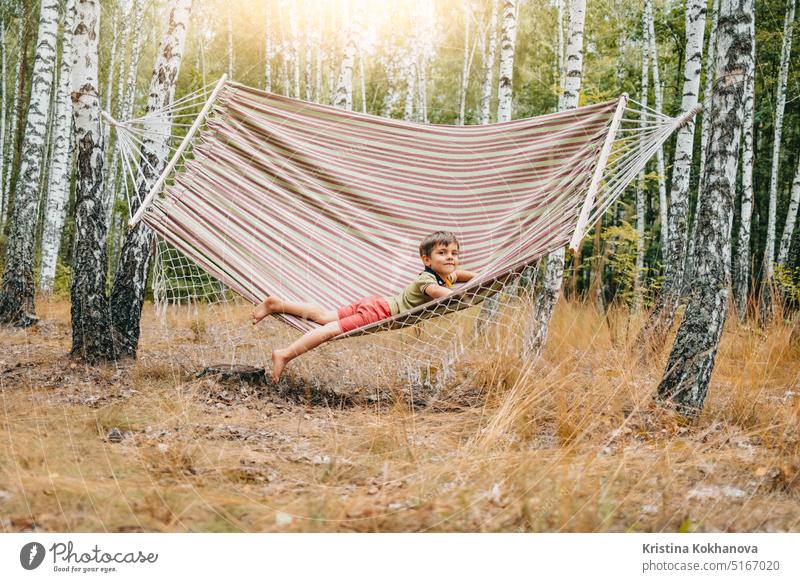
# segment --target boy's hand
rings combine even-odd
[[[456,278],[456,282],[466,282],[477,276],[477,274],[469,271],[459,270],[455,270]]]
[[[429,284],[424,288],[424,293],[433,299],[437,299],[448,296],[452,293],[451,289],[446,287],[434,284]]]

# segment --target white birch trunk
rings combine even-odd
[[[297,99],[301,99],[300,72],[300,54],[299,39],[297,23],[297,0],[291,0],[289,12],[290,39],[291,43],[291,66],[292,88],[292,96]]]
[[[310,18],[308,16],[304,22],[304,50],[305,55],[304,72],[305,96],[305,100],[309,102],[313,101],[314,90],[313,81],[313,51],[312,46],[313,44]]]
[[[72,123],[72,104],[70,92],[72,60],[72,35],[74,28],[75,0],[67,0],[66,4],[62,48],[62,52],[57,95],[54,132],[55,136],[53,161],[50,167],[49,191],[45,208],[42,241],[40,276],[39,289],[46,294],[52,292],[70,186],[73,138]]]
[[[775,261],[777,194],[778,186],[780,154],[786,96],[786,90],[791,50],[795,11],[795,0],[788,0],[784,28],[784,33],[776,98],[775,117],[775,127],[772,156],[772,162],[769,189],[769,204],[767,224],[767,234],[764,258],[764,270],[765,278],[768,282],[774,274],[773,260]],[[786,239],[786,253],[788,256],[788,245],[791,235],[791,229],[788,233],[784,232]],[[787,216],[787,227],[791,219],[792,227],[794,220],[790,207],[790,212]],[[779,256],[778,262],[785,262],[781,260]],[[795,203],[795,214],[797,207]]]
[[[666,256],[668,245],[668,204],[665,177],[665,167],[663,147],[659,147],[656,152],[656,164],[658,175],[659,205],[660,235],[661,251],[662,257]],[[656,39],[654,29],[654,12],[651,4],[648,22],[648,34],[655,101],[655,108],[659,113],[663,113],[663,95],[660,77]]]
[[[110,113],[113,82],[113,77],[116,67],[117,55],[119,44],[119,28],[118,24],[119,16],[119,2],[115,1],[111,12],[112,34],[110,53],[110,59],[107,76],[105,91],[105,99],[104,110]],[[103,139],[104,149],[107,150],[107,146],[109,142],[110,130],[110,125],[104,123],[103,128]],[[125,29],[123,32],[123,39],[126,35]]]
[[[169,10],[168,28],[160,44],[148,95],[146,115],[151,114],[153,118],[152,124],[144,124],[145,135],[152,133],[143,139],[141,154],[148,163],[142,165],[143,177],[136,186],[138,197],[133,197],[131,211],[136,212],[140,202],[150,190],[166,165],[169,152],[168,136],[171,132],[171,122],[168,113],[159,113],[173,102],[182,59],[191,9],[192,0],[174,0]],[[135,357],[139,339],[141,314],[153,239],[153,235],[147,226],[141,223],[127,232],[116,271],[111,296],[112,321],[121,356]]]
[[[488,124],[490,120],[490,109],[493,90],[493,79],[497,37],[496,33],[497,29],[497,0],[492,0],[490,7],[491,12],[488,27],[488,37],[486,41],[486,49],[484,55],[484,66],[480,105],[479,124]]]
[[[6,201],[6,191],[4,187],[5,159],[5,142],[7,93],[8,89],[7,76],[6,26],[5,20],[0,19],[0,227],[1,229],[4,221]]]
[[[12,168],[15,158],[17,128],[17,124],[19,117],[18,113],[20,106],[20,97],[21,89],[20,85],[21,73],[20,69],[22,58],[19,52],[23,43],[23,39],[22,26],[18,26],[17,35],[17,54],[14,77],[15,81],[13,93],[13,104],[9,112],[11,118],[7,141],[8,141],[5,160],[7,169],[4,181],[3,190],[7,202],[10,195]],[[0,224],[5,224],[8,206],[6,205],[0,218]]]
[[[361,93],[362,113],[367,113],[366,81],[365,77],[364,58],[364,53],[359,46],[358,56],[359,66],[359,73]]]
[[[722,0],[719,19],[718,58],[716,68],[717,78],[722,81],[716,84],[709,116],[710,144],[706,185],[708,195],[702,197],[697,221],[698,225],[696,243],[698,251],[688,305],[677,334],[657,395],[661,401],[670,401],[682,414],[695,417],[703,407],[727,313],[730,282],[730,255],[723,250],[729,248],[740,137],[743,119],[744,89],[751,51],[752,36],[753,0]]]
[[[33,66],[31,95],[22,146],[19,174],[16,187],[10,231],[6,247],[5,266],[0,294],[0,322],[22,326],[27,326],[35,323],[33,263],[38,204],[38,192],[42,170],[44,140],[51,99],[53,77],[56,61],[56,40],[58,28],[59,0],[41,0],[35,58]]]
[[[738,314],[742,320],[747,316],[747,303],[749,287],[751,254],[750,250],[751,228],[754,198],[753,176],[754,156],[754,141],[755,69],[755,20],[751,19],[751,33],[753,40],[751,47],[751,54],[745,87],[742,139],[742,192],[740,212],[740,225],[737,246],[736,262],[734,266],[734,277],[733,288]]]
[[[645,203],[644,199],[645,189],[645,168],[639,174],[636,189],[636,221],[637,243],[636,266],[634,277],[634,309],[639,310],[642,306],[642,276],[644,272],[645,237]],[[652,0],[645,0],[642,21],[643,40],[642,45],[641,92],[640,102],[647,107],[649,96],[649,75],[650,53],[649,26],[652,15]],[[643,126],[648,120],[647,113],[643,110],[641,117]]]
[[[407,55],[405,67],[406,93],[404,113],[404,121],[414,121],[414,106],[416,94],[416,89],[415,85],[417,73],[416,72],[416,52],[413,47]]]
[[[314,85],[315,89],[314,96],[314,101],[321,104],[322,98],[323,68],[323,53],[321,39],[324,21],[323,16],[323,12],[319,10],[318,26],[314,37],[315,43],[314,51],[315,73],[315,80]]]
[[[711,20],[711,27],[707,45],[705,70],[706,74],[703,98],[703,111],[701,115],[701,132],[700,155],[698,178],[698,187],[694,215],[696,217],[700,206],[700,200],[704,191],[704,186],[707,151],[709,146],[709,130],[710,126],[707,120],[711,113],[710,109],[712,100],[716,57],[716,41],[719,13],[719,0],[713,0]],[[696,218],[692,222],[691,231],[688,240],[688,249],[685,261],[685,269],[684,280],[688,281],[693,271],[694,247],[694,241],[696,234]]]
[[[462,73],[460,82],[459,97],[459,110],[458,125],[464,125],[465,119],[465,114],[466,98],[469,80],[470,58],[470,49],[469,45],[470,33],[471,9],[469,0],[463,0],[464,18],[464,49],[462,65]]]
[[[100,114],[98,59],[98,40],[100,28],[100,0],[81,0],[76,3],[75,26],[73,32],[72,96],[73,112],[78,153],[75,212],[75,239],[73,249],[73,277],[71,285],[72,355],[90,362],[114,360],[115,354],[111,331],[108,302],[106,296],[106,233],[102,203],[103,147]]]
[[[664,285],[653,314],[644,327],[641,345],[651,342],[655,348],[663,345],[666,333],[672,326],[681,295],[687,239],[690,177],[693,157],[695,128],[694,119],[685,124],[677,132],[668,217],[669,234],[664,259]],[[706,21],[706,0],[686,0],[685,20],[686,44],[681,112],[686,113],[696,106],[699,96],[703,43]]]
[[[232,13],[229,9],[227,12],[226,28],[227,50],[227,74],[229,79],[233,80],[234,59],[233,36]]]
[[[798,160],[798,165],[795,174],[791,190],[789,205],[787,211],[786,221],[781,240],[778,256],[777,263],[783,265],[787,263],[791,242],[791,238],[794,231],[798,210],[800,206],[800,160]]]
[[[355,26],[351,21],[347,30],[344,52],[339,73],[338,80],[332,103],[335,107],[349,111],[352,111],[353,80],[353,70],[357,50]]]
[[[272,77],[271,70],[272,48],[271,25],[271,6],[269,1],[266,2],[265,21],[265,65],[264,69],[265,83],[265,92],[272,92]]]
[[[565,250],[563,248],[548,255],[546,270],[541,291],[537,296],[531,317],[523,337],[524,352],[532,356],[537,355],[546,341],[553,312],[560,293],[563,279]],[[583,39],[586,8],[586,0],[572,0],[570,7],[570,18],[568,28],[566,63],[566,77],[563,82],[564,90],[559,99],[559,109],[563,111],[578,108],[582,80],[583,62]]]
[[[134,34],[127,70],[124,76],[120,70],[121,80],[125,79],[124,87],[121,98],[118,94],[117,120],[125,120],[132,117],[135,94],[135,86],[138,70],[144,9],[144,0],[134,0],[130,10],[130,22],[133,26]],[[119,170],[119,158],[120,154],[119,145],[115,143],[109,168],[105,197],[106,213],[106,222],[111,228],[114,208],[118,195],[117,181]],[[116,246],[116,239],[112,239],[112,260],[115,256],[113,247]],[[112,229],[112,233],[116,233],[116,229]]]
[[[497,122],[510,121],[512,112],[512,97],[513,71],[516,35],[516,0],[503,0],[503,11],[499,78],[498,93],[498,101]]]

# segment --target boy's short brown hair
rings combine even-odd
[[[426,236],[421,242],[419,247],[420,257],[426,256],[430,256],[432,252],[438,245],[442,244],[447,246],[453,243],[460,246],[455,234],[449,231],[436,231]]]

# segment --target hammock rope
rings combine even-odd
[[[537,117],[484,126],[423,125],[346,111],[275,95],[222,79],[174,102],[168,108],[120,123],[103,114],[115,128],[126,178],[123,189],[133,213],[131,226],[142,220],[163,240],[224,285],[254,304],[271,294],[295,301],[314,301],[333,308],[372,292],[391,297],[419,272],[416,246],[430,230],[454,230],[461,241],[464,267],[479,272],[479,277],[455,289],[454,294],[346,335],[355,335],[415,325],[426,319],[471,307],[493,294],[543,256],[568,244],[575,249],[596,220],[612,205],[671,134],[697,114],[697,108],[675,119],[622,97],[607,102]],[[158,172],[140,152],[151,145],[170,156],[166,170]],[[157,262],[155,294],[162,297],[168,275]],[[278,316],[297,329],[308,330],[317,324],[289,316]],[[144,177],[161,174],[152,186]],[[185,118],[193,123],[174,123]]]

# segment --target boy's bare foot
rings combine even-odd
[[[251,321],[252,325],[256,325],[266,317],[271,314],[276,312],[281,300],[276,297],[270,296],[265,299],[262,303],[257,306],[251,314]]]
[[[274,383],[278,383],[280,376],[285,365],[287,359],[282,350],[276,350],[272,352],[272,369],[271,378]]]

